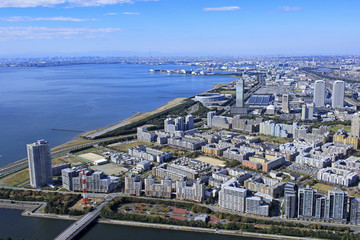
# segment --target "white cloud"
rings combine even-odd
[[[121,15],[119,14],[128,15],[140,15],[140,13],[138,12],[123,12],[119,13],[111,12],[112,13],[107,13],[104,15],[108,15],[106,16],[111,15]]]
[[[20,16],[14,16],[12,17],[0,17],[0,21],[14,22],[23,21],[66,21],[75,22],[94,21],[98,21],[98,19],[84,19],[68,17],[59,17],[61,16],[55,17],[38,17]]]
[[[122,14],[127,15],[140,15],[140,13],[136,12],[122,12]]]
[[[240,10],[242,9],[238,6],[226,6],[222,7],[215,7],[203,8],[204,11],[233,11]]]
[[[124,31],[119,28],[90,28],[86,27],[78,28],[61,28],[39,27],[0,27],[0,39],[54,39],[59,38],[63,39],[74,38],[100,38],[105,36],[106,34]]]
[[[157,0],[0,0],[0,8],[13,7],[23,8],[32,7],[52,7],[56,6],[61,5],[65,7],[84,7],[103,6],[108,5],[125,4],[123,3],[131,4],[135,2],[144,1],[142,2],[153,1],[159,1]]]
[[[297,11],[301,10],[301,7],[297,6],[282,6],[278,8],[280,9],[280,10],[284,12],[288,12]]]

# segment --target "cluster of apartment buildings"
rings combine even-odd
[[[317,193],[317,190],[308,187],[298,189],[295,183],[289,183],[285,186],[283,212],[285,218],[295,218],[307,220],[334,222],[347,223],[348,221],[352,224],[360,224],[360,208],[359,210],[360,199],[356,198],[349,198],[348,192],[336,189],[329,190],[327,196]]]
[[[266,203],[261,197],[248,195],[248,190],[239,184],[236,178],[232,178],[221,185],[221,189],[219,192],[218,202],[218,206],[222,209],[239,213],[245,213],[265,216],[269,215],[270,204]]]
[[[129,174],[125,178],[125,194],[131,195],[135,195],[140,196],[144,192],[145,196],[156,197],[171,198],[172,194],[173,184],[175,181],[175,191],[176,199],[193,201],[200,202],[204,199],[205,188],[205,184],[198,179],[190,182],[183,179],[178,180],[174,181],[167,177],[166,177],[159,182],[156,182],[153,176],[149,175],[143,182],[142,178],[139,175]]]
[[[103,172],[99,171],[94,171],[90,169],[85,169],[85,175],[82,174],[82,168],[66,168],[61,171],[62,183],[62,187],[69,191],[83,191],[83,180],[87,180],[86,181],[87,192],[94,192],[107,193],[112,191],[117,188],[120,184],[120,178],[112,176],[106,177],[104,176]]]
[[[192,159],[184,157],[176,160],[171,163],[164,163],[157,166],[152,169],[152,175],[159,178],[165,178],[167,177],[173,180],[178,180],[183,179],[194,180],[201,176],[205,175],[210,172],[211,168],[210,164]]]
[[[155,162],[161,163],[165,161],[171,160],[173,157],[173,153],[169,151],[165,152],[160,150],[144,146],[145,145],[141,145],[131,148],[129,148],[128,153],[130,155],[134,157]]]

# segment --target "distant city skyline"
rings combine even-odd
[[[187,0],[177,1],[169,0],[28,0],[2,0],[0,4],[0,50],[3,57],[20,56],[52,56],[59,55],[137,56],[185,56],[222,56],[229,55],[233,56],[291,54],[307,55],[340,54],[360,54],[358,43],[360,39],[360,33],[354,25],[360,21],[360,2],[353,0],[342,2],[331,0],[325,1],[295,0],[291,1],[281,0],[268,1],[264,0],[252,1],[231,0],[215,1]]]

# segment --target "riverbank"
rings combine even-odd
[[[204,233],[208,233],[226,235],[261,238],[268,239],[283,239],[290,240],[299,239],[299,237],[284,236],[282,235],[265,234],[249,232],[222,230],[203,228],[192,227],[161,224],[146,223],[140,222],[135,222],[116,220],[104,219],[106,220],[98,220],[99,223],[119,225],[128,226],[143,227],[150,228],[163,229],[181,231],[197,232]],[[302,238],[300,239],[311,240],[321,240],[314,238]]]
[[[53,219],[68,220],[75,221],[81,218],[81,216],[74,216],[66,215],[52,214],[42,213],[41,210],[42,209],[46,206],[46,202],[35,202],[17,201],[0,199],[0,208],[7,209],[20,210],[24,210],[21,214],[22,216],[31,217],[46,218]]]

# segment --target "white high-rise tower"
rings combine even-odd
[[[241,77],[240,79],[236,81],[236,107],[239,108],[243,108],[244,106],[244,81]]]
[[[358,112],[354,114],[352,118],[351,129],[351,135],[355,137],[360,137],[360,113]]]
[[[325,105],[325,81],[321,80],[317,80],[316,82],[315,80],[314,91],[313,103],[315,103],[315,107],[324,107]]]
[[[342,81],[335,81],[333,84],[332,101],[332,108],[340,108],[344,107],[345,88],[345,83]]]
[[[50,148],[48,143],[44,140],[39,140],[36,142],[31,144],[27,144],[27,149],[29,169],[30,179],[30,185],[35,188],[39,188],[43,186],[52,182],[53,178],[51,161]]]

